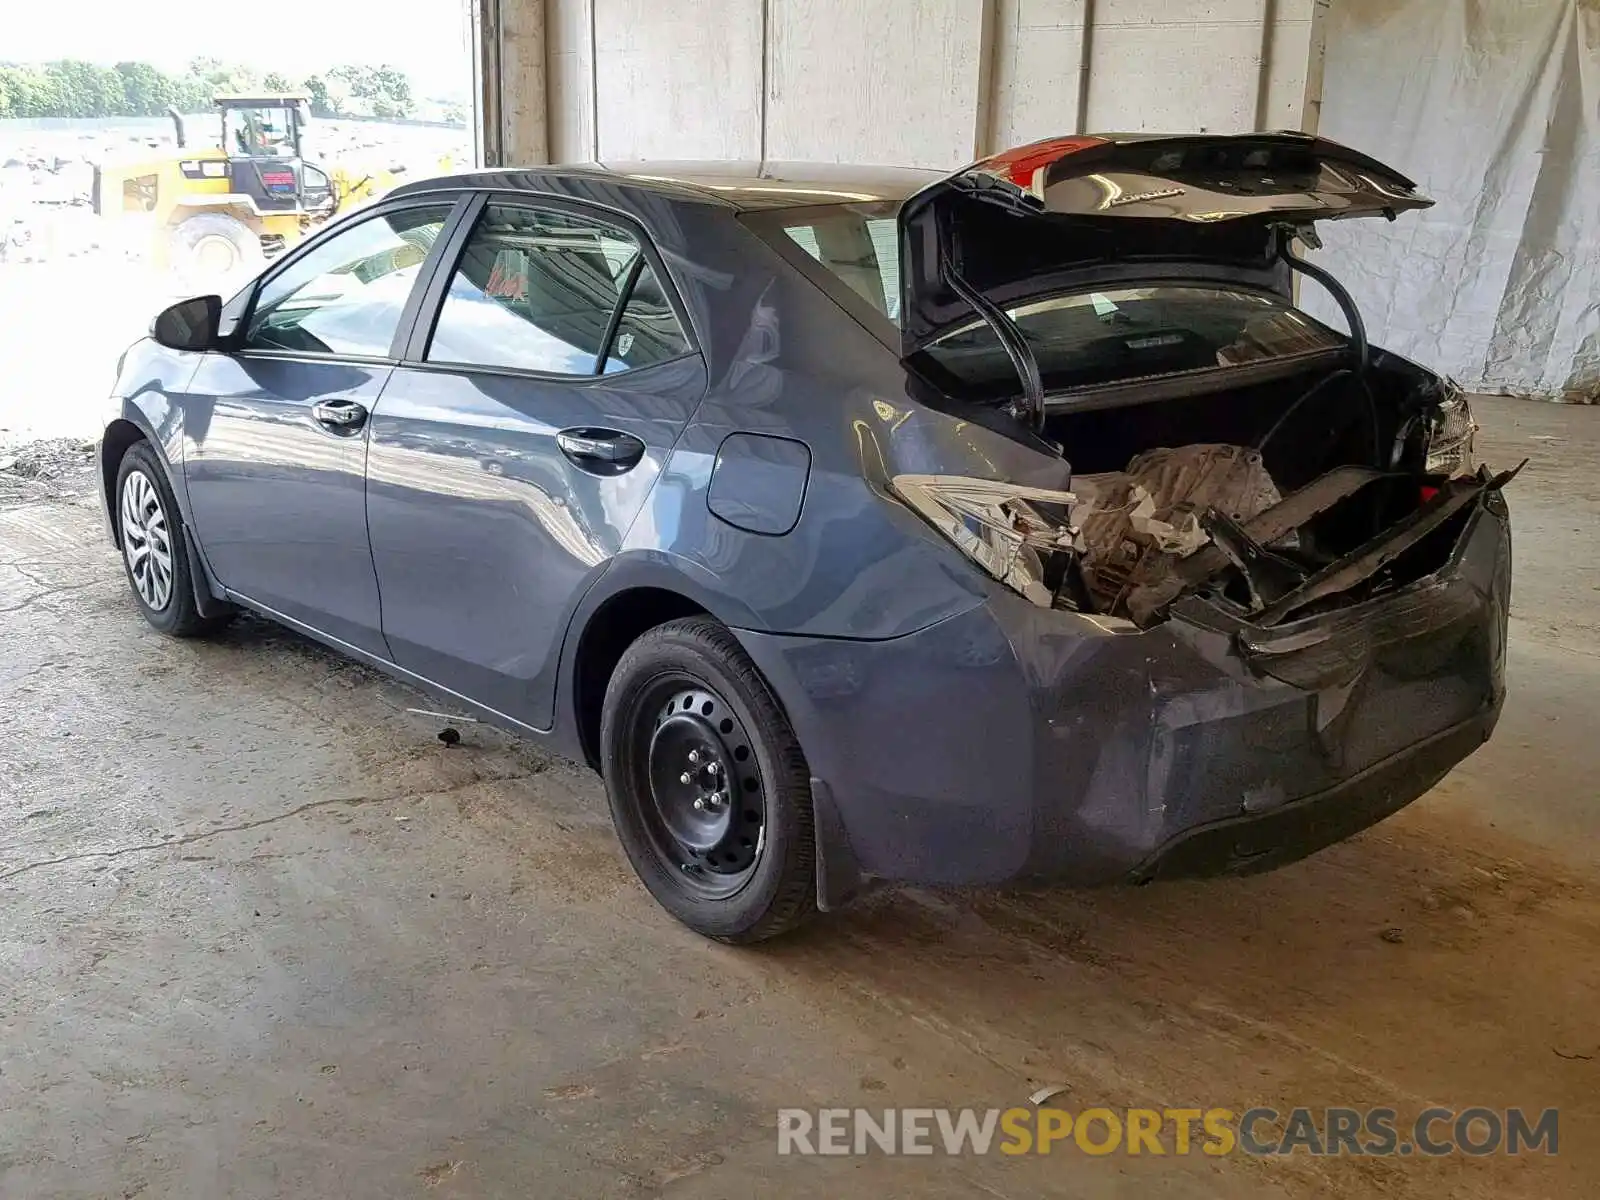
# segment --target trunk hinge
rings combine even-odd
[[[1018,374],[1023,390],[1024,411],[1013,415],[1027,419],[1030,428],[1042,435],[1044,429],[1046,410],[1042,379],[1036,358],[1015,322],[964,279],[955,263],[947,229],[940,236],[940,271],[946,285],[972,308],[992,328]]]

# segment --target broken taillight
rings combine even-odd
[[[1425,474],[1432,476],[1457,477],[1469,475],[1476,470],[1478,463],[1474,448],[1474,440],[1478,427],[1473,417],[1465,394],[1454,385],[1428,416],[1424,432]]]
[[[890,481],[894,492],[986,572],[1040,607],[1051,608],[1074,551],[1075,532],[1068,519],[1068,509],[1077,499],[1073,493],[1027,487],[1011,483],[954,476],[898,475]]]

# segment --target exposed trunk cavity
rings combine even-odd
[[[1428,460],[1439,451],[1441,431],[1469,439],[1471,428],[1445,430],[1440,413],[1453,397],[1434,378],[1380,352],[1364,377],[1326,367],[1288,380],[1149,403],[1052,414],[1046,429],[1073,463],[1078,584],[1076,606],[1149,626],[1163,620],[1179,597],[1202,598],[1228,617],[1262,628],[1391,594],[1442,568],[1466,526],[1470,509],[1511,475],[1448,477]]]

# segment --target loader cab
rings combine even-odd
[[[315,212],[331,199],[327,174],[303,160],[303,133],[309,118],[308,100],[304,95],[280,94],[276,95],[222,95],[214,98],[221,115],[221,146],[227,157],[230,192],[249,197],[260,212]]]

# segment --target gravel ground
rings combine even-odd
[[[94,492],[95,443],[81,438],[55,438],[30,442],[7,449],[0,440],[0,509],[47,500],[66,500]]]

